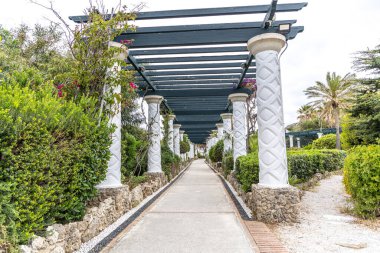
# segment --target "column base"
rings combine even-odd
[[[282,188],[271,188],[260,185],[254,184],[252,187],[252,196],[253,198],[251,207],[253,216],[256,220],[268,223],[291,222],[297,222],[300,213],[301,191],[297,188],[291,186]]]

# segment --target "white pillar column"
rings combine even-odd
[[[289,135],[289,147],[292,148],[294,147],[294,136],[293,135]]]
[[[115,125],[116,127],[115,131],[111,134],[112,142],[110,149],[111,156],[108,162],[108,167],[106,175],[106,179],[96,187],[100,189],[109,188],[116,188],[122,186],[121,181],[121,116],[121,104],[115,97],[113,106],[109,106],[110,111],[112,111],[112,115],[109,121],[109,125]],[[108,46],[113,47],[119,48],[123,51],[114,55],[119,60],[125,60],[128,56],[128,50],[126,46],[120,43],[110,41]],[[121,86],[118,84],[106,87],[106,92],[111,92],[114,94],[121,94]],[[114,75],[122,69],[116,62],[113,67],[107,70],[107,75]]]
[[[179,130],[181,126],[180,124],[174,124],[173,127],[173,132],[174,148],[174,153],[179,156],[180,156],[180,137]]]
[[[173,126],[173,122],[175,118],[175,115],[168,115],[168,126],[169,124],[168,131],[168,145],[171,151],[174,153],[174,137]]]
[[[218,123],[216,124],[217,130],[217,137],[218,141],[223,139],[223,131],[224,131],[223,127],[224,127],[223,123]]]
[[[301,148],[300,137],[298,137],[296,138],[297,142],[297,147],[300,148]]]
[[[247,127],[246,122],[247,124],[246,116],[247,118],[246,105],[246,100],[248,97],[248,95],[244,93],[237,93],[229,95],[229,99],[233,105],[233,150],[234,164],[239,156],[247,155],[247,142],[246,144],[247,136]]]
[[[224,153],[229,152],[227,151],[232,150],[232,113],[223,113],[225,114],[221,114],[223,121],[224,139]]]
[[[285,133],[283,111],[282,92],[280,70],[280,64],[278,54],[285,44],[286,39],[283,35],[275,33],[267,33],[253,37],[248,42],[248,48],[255,57],[256,61],[257,95],[257,113],[259,148],[259,164],[260,168],[259,179],[260,184],[269,187],[285,187],[289,186],[288,181],[288,175],[286,151]]]
[[[317,135],[318,135],[318,139],[322,137],[323,135],[323,133],[322,132],[318,132]]]
[[[149,95],[144,98],[148,105],[148,126],[149,138],[150,144],[149,142],[148,157],[148,173],[155,173],[162,172],[161,165],[161,155],[160,134],[161,130],[160,123],[160,104],[164,98],[161,96],[153,95]]]
[[[195,153],[194,144],[192,143],[190,143],[190,147],[189,158],[192,159],[195,157]]]
[[[182,142],[184,138],[184,135],[185,131],[181,130],[180,130],[179,134],[180,132],[180,141]],[[186,154],[185,153],[181,154],[183,153],[180,154],[182,160],[185,160]]]
[[[185,131],[181,130],[180,130],[179,134],[180,132],[180,141],[183,141],[184,137],[184,135]]]

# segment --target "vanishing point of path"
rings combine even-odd
[[[114,253],[221,253],[247,253],[254,252],[250,238],[244,227],[232,202],[229,198],[218,176],[205,164],[204,160],[195,160],[188,169],[163,196],[156,201],[152,206],[134,226],[117,237],[103,252]]]

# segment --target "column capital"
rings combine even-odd
[[[169,120],[173,120],[177,117],[175,115],[171,114],[169,114],[168,117]]]
[[[221,116],[223,120],[228,119],[232,119],[233,114],[231,113],[224,113],[219,116]]]
[[[123,44],[113,41],[109,41],[108,46],[109,44],[109,47],[119,48],[122,49],[122,52],[119,52],[115,53],[114,57],[119,60],[124,60],[128,57],[129,53],[127,46]]]
[[[254,55],[261,52],[271,50],[278,52],[280,52],[286,42],[286,38],[282,35],[277,33],[266,33],[264,34],[258,35],[250,39],[247,43],[247,47],[250,52]]]
[[[149,96],[145,96],[144,99],[148,104],[154,103],[159,104],[162,102],[163,98],[162,96],[156,95],[147,95]]]
[[[173,124],[173,128],[179,129],[181,126],[181,124]]]
[[[234,93],[229,95],[228,99],[232,101],[230,102],[246,102],[247,97],[248,99],[248,94],[244,93]]]
[[[223,128],[224,124],[222,123],[217,123],[216,126],[218,128]]]
[[[181,133],[179,134],[184,134],[186,132],[183,130],[178,131]]]

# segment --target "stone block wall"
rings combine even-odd
[[[82,221],[73,222],[65,225],[60,224],[56,224],[47,228],[47,237],[35,237],[32,241],[30,245],[24,245],[20,246],[21,252],[28,253],[68,253],[73,252],[79,249],[82,243],[89,241],[127,212],[137,205],[143,200],[155,192],[168,183],[166,176],[162,173],[153,173],[148,175],[148,180],[132,189],[128,186],[112,189],[104,189],[100,190],[98,196],[92,200],[87,204],[86,213]]]

